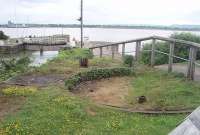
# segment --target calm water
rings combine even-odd
[[[152,30],[132,29],[111,29],[91,28],[85,28],[84,31],[84,36],[89,38],[90,41],[105,41],[114,42],[139,38],[155,35],[167,37],[171,35],[172,33],[177,32],[182,32],[180,31],[158,30]],[[69,34],[72,40],[74,38],[78,40],[80,39],[80,30],[77,28],[27,28],[0,28],[0,30],[4,31],[4,33],[8,35],[12,38],[19,37],[23,37],[31,35],[34,36],[49,36],[57,34]],[[39,65],[46,62],[47,60],[57,56],[58,52],[54,52],[53,51],[49,52],[45,52],[41,57],[40,52],[32,52],[29,55],[33,61],[32,65]],[[129,46],[128,44],[126,50],[130,51],[134,51],[134,49],[132,45],[130,44]],[[200,36],[200,32],[191,32],[197,34],[199,34]]]

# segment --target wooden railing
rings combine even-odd
[[[157,36],[150,36],[152,37],[141,38],[119,42],[107,44],[108,45],[103,45],[91,47],[89,49],[93,52],[94,49],[99,49],[100,51],[99,55],[100,55],[101,58],[103,55],[103,48],[106,47],[111,47],[112,56],[113,60],[115,56],[115,48],[118,48],[120,44],[121,46],[122,44],[122,56],[124,56],[126,52],[125,53],[125,48],[126,44],[131,43],[136,43],[136,47],[135,56],[136,61],[140,61],[141,46],[143,41],[153,40],[152,41],[152,43],[151,50],[145,50],[151,52],[151,57],[150,64],[153,68],[155,64],[155,54],[158,53],[159,53],[170,56],[169,57],[168,66],[168,72],[172,72],[173,66],[173,62],[174,58],[180,59],[188,62],[187,77],[188,79],[193,80],[194,80],[195,66],[196,64],[199,65],[196,61],[197,50],[200,48],[200,44],[188,41],[170,38],[168,38]],[[187,46],[190,48],[189,53],[189,59],[187,59],[177,56],[174,55],[174,50],[175,46],[177,43],[182,45]],[[163,52],[155,49],[155,45],[157,40],[161,41],[165,41],[170,43],[169,48],[169,53]]]

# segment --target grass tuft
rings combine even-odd
[[[37,91],[37,89],[33,87],[25,87],[13,86],[15,87],[11,87],[3,89],[2,92],[4,95],[11,96],[29,96],[35,94]]]

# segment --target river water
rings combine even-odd
[[[114,42],[128,40],[137,38],[141,38],[155,35],[159,36],[168,37],[172,34],[176,32],[184,32],[182,31],[161,30],[155,30],[135,29],[114,29],[94,28],[85,28],[84,31],[84,36],[89,38],[90,41],[101,41]],[[25,37],[30,35],[34,36],[49,36],[57,34],[66,34],[70,35],[71,39],[76,38],[74,39],[80,40],[80,29],[76,28],[0,28],[0,30],[4,32],[4,33],[12,38],[21,37]],[[57,56],[58,52],[59,51],[47,51],[42,54],[44,55],[40,55],[40,52],[35,51],[37,52],[28,52],[21,54],[27,55],[31,58],[33,62],[32,63],[33,66],[37,66],[42,64],[46,62],[49,59],[51,59]],[[132,49],[130,45],[129,47],[125,49],[128,49],[128,51],[132,51]],[[200,32],[192,32],[190,33],[199,34],[200,36]],[[16,57],[16,54],[12,56]],[[4,56],[7,57],[12,57],[10,56]]]

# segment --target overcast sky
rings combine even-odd
[[[155,24],[160,25],[183,24],[200,24],[200,0],[84,0],[84,14],[85,20],[83,21],[87,24]],[[0,23],[7,23],[8,19],[16,22],[33,23],[60,23],[62,24],[79,23],[75,20],[78,19],[80,15],[79,11],[80,9],[80,0],[0,0]]]

